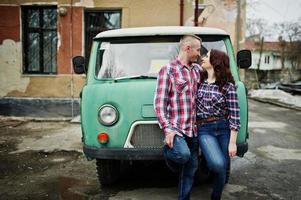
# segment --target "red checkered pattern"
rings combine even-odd
[[[196,116],[196,105],[195,101],[197,89],[197,85],[200,79],[200,66],[195,64],[188,66],[183,65],[179,59],[177,59],[172,62],[166,66],[162,67],[159,73],[157,82],[157,86],[154,99],[154,107],[159,123],[160,127],[167,132],[171,130],[176,132],[177,134],[181,136],[184,134],[189,137],[196,136],[197,133],[195,124]]]

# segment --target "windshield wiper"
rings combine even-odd
[[[131,79],[157,79],[157,76],[152,75],[154,76],[144,75],[139,75],[135,76],[128,76],[115,78],[114,81],[124,80]]]

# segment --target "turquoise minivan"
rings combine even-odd
[[[179,39],[186,34],[194,34],[202,38],[202,50],[207,51],[213,48],[221,50],[227,53],[230,59],[231,71],[236,83],[239,100],[241,121],[241,128],[237,137],[238,155],[242,157],[248,151],[248,109],[246,89],[239,76],[239,68],[248,68],[251,64],[251,53],[247,50],[242,50],[237,53],[236,60],[229,35],[225,31],[213,28],[195,27],[143,27],[139,28],[129,28],[100,32],[94,39],[88,66],[82,56],[73,57],[74,72],[79,74],[86,73],[87,79],[80,95],[81,99],[81,120],[83,151],[88,160],[96,159],[97,169],[99,180],[102,185],[113,184],[118,178],[123,164],[129,161],[142,160],[163,160],[163,154],[162,150],[164,135],[159,126],[153,107],[153,102],[158,72],[162,66],[166,64],[177,56],[179,49]],[[202,158],[200,151],[200,160]]]

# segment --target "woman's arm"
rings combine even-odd
[[[233,130],[231,129],[238,131],[240,127],[240,114],[239,116],[240,108],[238,102],[238,96],[237,98],[236,88],[234,84],[233,83],[229,83],[229,86],[226,93],[226,102],[228,110],[229,117],[230,129]]]
[[[229,156],[232,157],[236,155],[237,151],[236,139],[237,137],[237,131],[233,129],[232,129],[230,133],[230,141],[228,146]]]
[[[229,154],[230,158],[231,157],[235,156],[237,152],[237,148],[236,141],[238,131],[240,127],[240,119],[239,110],[238,99],[235,86],[234,84],[230,83],[229,88],[227,92],[226,98],[227,106],[229,110],[229,120],[231,132],[230,133],[230,140],[228,148]]]

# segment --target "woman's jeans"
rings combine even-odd
[[[199,144],[202,152],[207,162],[209,169],[214,172],[215,176],[213,188],[212,196],[217,197],[221,197],[222,192],[225,184],[227,167],[229,162],[230,162],[230,158],[228,152],[228,148],[230,137],[230,132],[229,123],[227,119],[223,119],[225,120],[221,120],[205,123],[201,125],[198,125],[198,134]]]
[[[167,164],[170,169],[175,172],[175,171],[179,172],[179,193],[178,200],[186,200],[190,199],[190,194],[192,187],[195,173],[198,167],[198,150],[199,146],[197,137],[190,138],[186,136],[181,137],[177,135],[175,135],[173,146],[173,148],[169,148],[166,144],[163,148],[164,155],[166,159]]]

